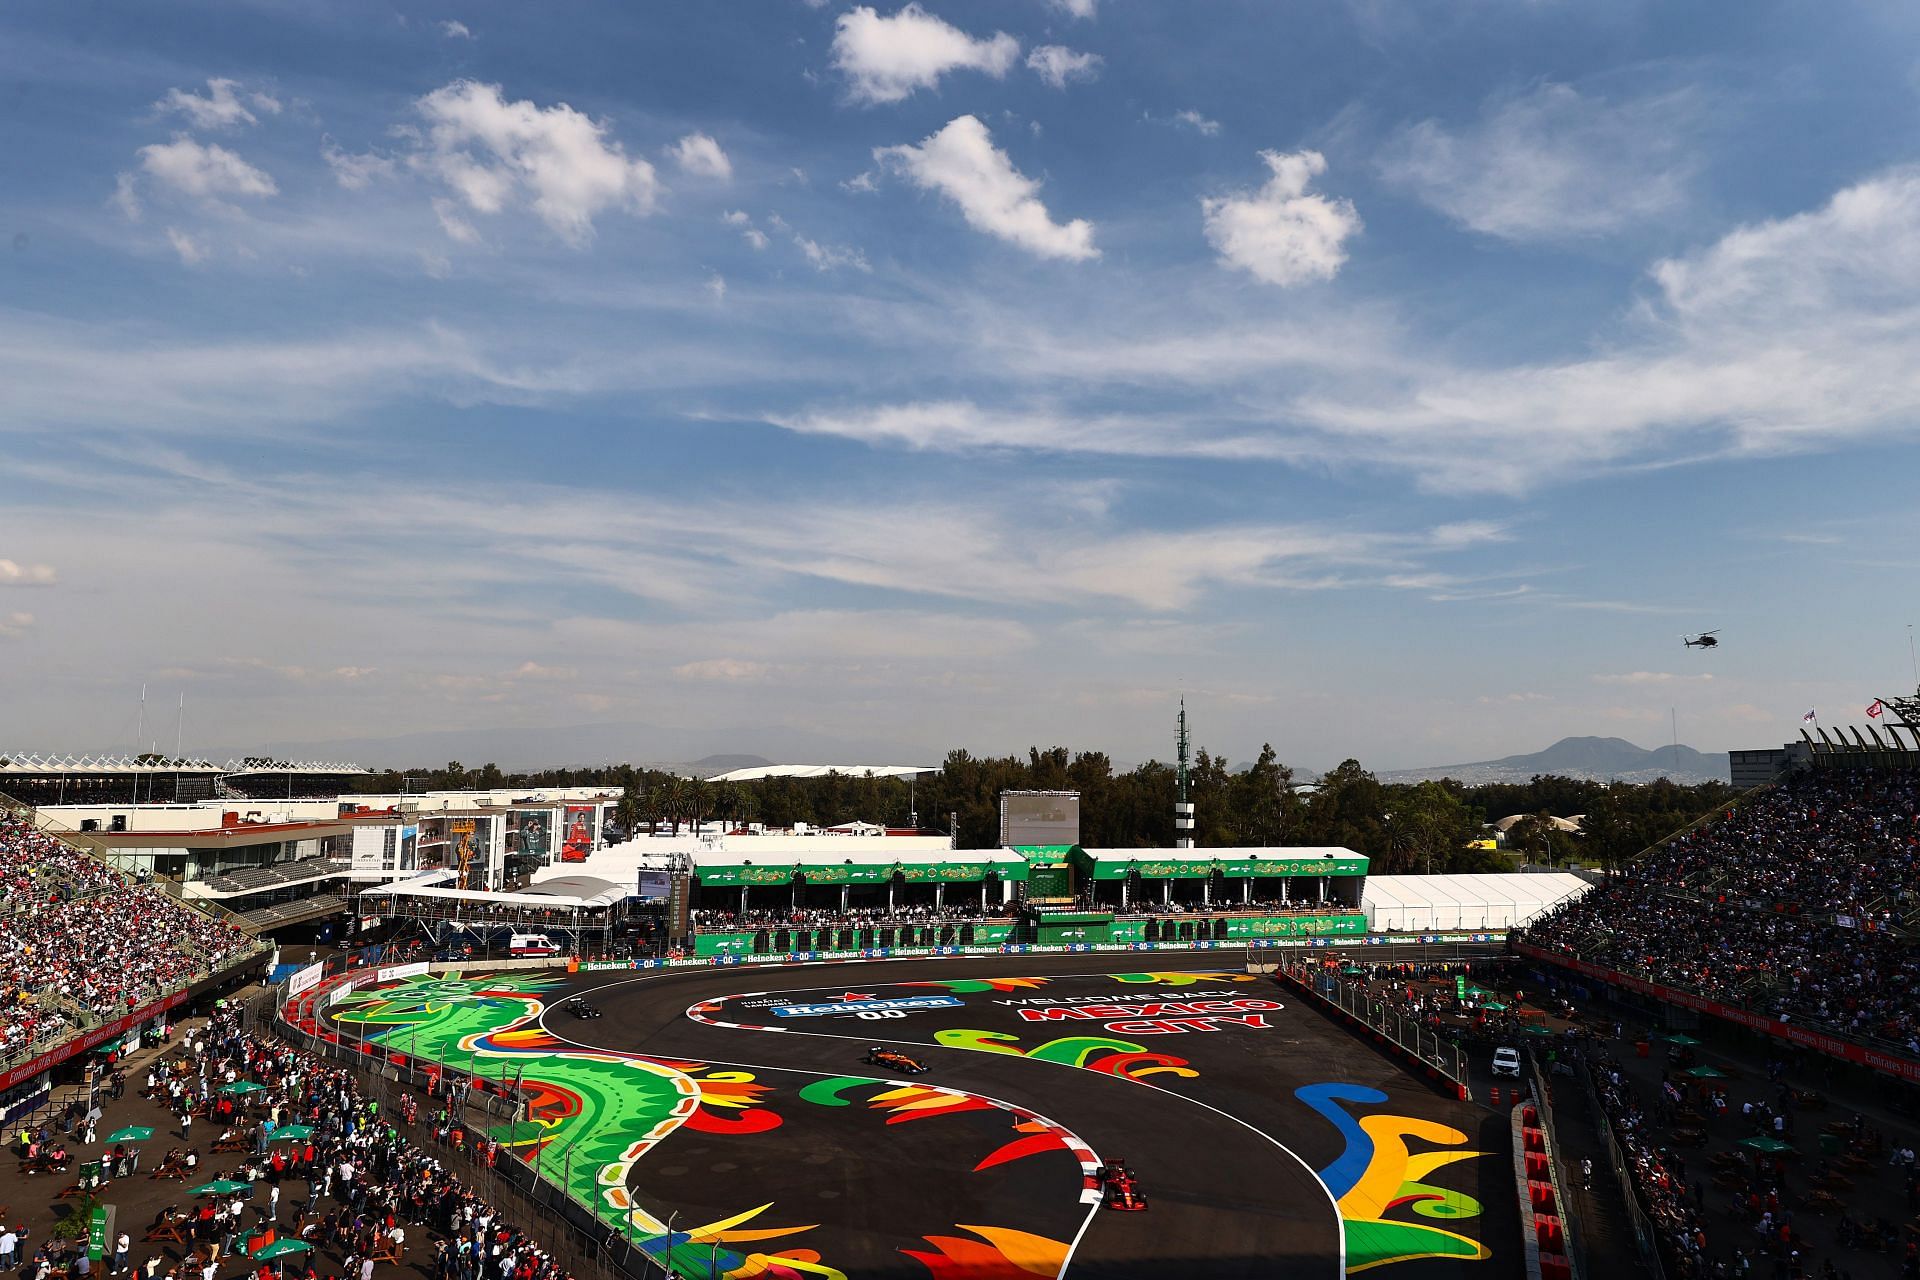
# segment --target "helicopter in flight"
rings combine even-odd
[[[1707,631],[1693,636],[1685,636],[1681,637],[1686,647],[1697,647],[1705,649],[1716,648],[1718,644],[1717,631]]]

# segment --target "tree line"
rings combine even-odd
[[[1370,856],[1375,873],[1508,871],[1516,851],[1529,861],[1613,866],[1732,799],[1728,784],[1606,784],[1547,774],[1520,784],[1465,785],[1451,779],[1407,784],[1383,782],[1351,758],[1304,788],[1268,744],[1246,769],[1233,770],[1225,757],[1200,750],[1189,772],[1189,790],[1196,809],[1195,843],[1203,847],[1342,846]],[[800,822],[824,827],[856,820],[906,827],[955,832],[959,848],[996,848],[999,838],[999,795],[1004,791],[1074,790],[1081,795],[1081,844],[1091,847],[1164,848],[1174,844],[1175,767],[1154,760],[1120,773],[1105,753],[1035,747],[1022,756],[977,757],[964,750],[950,751],[940,771],[914,781],[844,774],[723,784],[630,765],[508,773],[491,764],[473,770],[453,761],[441,770],[376,772],[361,783],[366,793],[393,793],[406,788],[442,790],[591,786],[620,790],[617,819],[622,829],[685,830],[710,821],[788,828]],[[1469,847],[1488,823],[1518,813],[1505,853]],[[1548,819],[1582,816],[1580,835],[1560,831]]]

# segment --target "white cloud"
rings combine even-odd
[[[137,188],[135,176],[131,173],[123,172],[117,175],[114,193],[109,199],[109,203],[119,210],[130,221],[140,221],[143,211]]]
[[[812,265],[821,272],[849,268],[864,272],[871,272],[871,267],[862,251],[858,248],[824,245],[794,231],[792,240]]]
[[[732,178],[731,161],[719,144],[709,135],[697,132],[683,137],[668,151],[682,171],[696,176],[724,181]]]
[[[1190,108],[1177,111],[1172,118],[1174,122],[1192,128],[1205,136],[1217,136],[1222,128],[1218,121],[1208,118],[1198,111]]]
[[[205,248],[190,235],[174,227],[167,227],[165,233],[169,243],[184,264],[190,266],[197,265],[205,260],[207,253]]]
[[[728,658],[712,658],[685,663],[673,668],[672,674],[683,680],[725,682],[729,683],[758,682],[766,679],[771,670],[768,663]]]
[[[871,194],[878,190],[878,183],[872,170],[866,170],[841,183],[842,188],[852,193],[861,194]]]
[[[1037,195],[1039,183],[1018,172],[1005,152],[995,149],[988,129],[974,116],[962,115],[919,144],[875,149],[875,161],[903,172],[917,186],[943,194],[957,206],[970,226],[1042,257],[1084,260],[1098,257],[1091,223],[1083,219],[1057,224]]]
[[[1347,258],[1343,243],[1362,228],[1351,201],[1307,193],[1308,185],[1327,168],[1322,154],[1312,151],[1285,153],[1264,150],[1261,154],[1273,175],[1259,191],[1202,199],[1206,236],[1225,264],[1243,270],[1268,283],[1284,287],[1334,277]]]
[[[737,228],[750,246],[757,251],[762,251],[768,248],[770,241],[766,234],[753,225],[750,215],[740,209],[723,213],[722,220],[728,225]]]
[[[1596,674],[1591,677],[1592,681],[1599,684],[1637,686],[1692,682],[1710,682],[1715,678],[1711,673],[1681,674],[1666,672],[1636,671],[1616,674]]]
[[[1076,19],[1091,20],[1096,17],[1099,0],[1049,0],[1050,5]]]
[[[1874,435],[1910,436],[1920,415],[1920,227],[1920,169],[1900,167],[1844,189],[1819,209],[1736,229],[1699,252],[1655,264],[1649,275],[1657,293],[1632,315],[1627,337],[1596,353],[1562,361],[1477,369],[1442,369],[1377,381],[1376,389],[1306,395],[1289,406],[1289,415],[1337,438],[1335,447],[1370,458],[1395,458],[1435,485],[1518,491],[1540,482],[1634,461],[1786,453]]]
[[[727,291],[727,284],[723,276],[718,273],[714,273],[709,276],[704,286],[716,302],[724,302]]]
[[[322,139],[322,155],[340,187],[350,190],[366,189],[374,180],[391,176],[397,170],[393,158],[375,152],[349,153],[340,148],[330,139]]]
[[[0,616],[0,639],[20,639],[35,625],[35,616],[30,613],[14,611]]]
[[[278,189],[273,179],[226,148],[197,142],[183,135],[166,144],[153,144],[139,149],[142,167],[152,178],[187,195],[208,198],[228,196],[258,198],[274,195]]]
[[[627,157],[621,144],[608,136],[606,126],[563,103],[543,108],[528,100],[506,101],[499,86],[462,80],[446,85],[420,99],[415,105],[430,127],[421,165],[441,179],[473,212],[498,214],[516,196],[527,198],[534,213],[561,238],[577,247],[592,239],[594,217],[611,209],[642,215],[653,210],[658,190],[657,174],[647,160]]]
[[[481,237],[476,228],[461,216],[454,201],[445,197],[434,197],[430,204],[440,225],[449,238],[459,243],[470,245],[479,243]]]
[[[473,33],[463,22],[456,20],[444,20],[439,24],[439,28],[445,38],[470,40],[474,39]]]
[[[277,99],[262,91],[248,92],[242,102],[240,81],[223,78],[210,78],[207,83],[209,93],[205,96],[174,88],[152,106],[158,112],[183,114],[193,127],[204,129],[226,129],[259,123],[254,109],[270,115],[278,115],[283,107]]]
[[[1562,240],[1603,234],[1668,214],[1683,205],[1696,163],[1686,143],[1702,110],[1696,94],[1685,90],[1610,103],[1591,98],[1564,84],[1545,83],[1523,95],[1489,101],[1476,125],[1452,129],[1431,118],[1405,129],[1382,151],[1383,175],[1464,226],[1487,234],[1514,240]]]
[[[57,583],[57,573],[52,566],[45,564],[21,564],[9,559],[0,559],[0,586],[48,586]]]
[[[1028,68],[1035,71],[1045,83],[1056,89],[1065,89],[1070,81],[1096,79],[1103,61],[1099,55],[1085,52],[1079,52],[1060,45],[1045,45],[1033,48],[1026,61]]]
[[[917,2],[907,4],[891,17],[882,17],[870,6],[857,6],[837,19],[833,50],[835,66],[848,78],[851,95],[857,102],[882,103],[900,101],[919,89],[936,87],[942,75],[955,70],[976,70],[996,78],[1003,77],[1019,55],[1019,42],[1003,31],[979,40],[925,11]]]

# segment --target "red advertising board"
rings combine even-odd
[[[1578,959],[1523,943],[1514,943],[1514,950],[1519,954],[1564,968],[1591,978],[1677,1006],[1686,1008],[1911,1082],[1920,1083],[1920,1063],[1826,1033],[1725,1004],[1692,993],[1665,987]]]
[[[182,990],[62,1044],[0,1075],[0,1092],[10,1089],[86,1050],[120,1037],[137,1025],[149,1020],[159,1013],[182,1004],[187,999],[187,990]]]

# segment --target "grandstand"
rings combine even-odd
[[[136,756],[86,756],[15,752],[0,755],[0,787],[17,800],[34,806],[100,804],[194,803],[214,799],[296,799],[337,796],[349,790],[355,778],[367,776],[367,771],[352,763],[284,761],[265,757],[250,757],[222,764],[202,759],[172,758],[153,753]]]
[[[264,959],[267,948],[248,928],[168,895],[166,884],[135,879],[79,846],[40,829],[28,810],[0,801],[0,913],[7,923],[0,931],[0,1097],[32,1083],[73,1055],[137,1032],[195,994]]]
[[[1753,794],[1717,817],[1648,851],[1620,876],[1532,925],[1517,944],[1521,953],[1579,971],[1665,1005],[1695,1010],[1920,1082],[1920,849],[1920,752],[1865,747],[1812,753],[1804,768]]]

